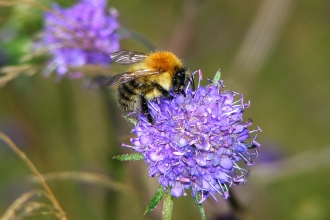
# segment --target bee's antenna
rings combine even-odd
[[[111,86],[115,84],[115,82],[116,78],[113,76],[103,85],[106,86]]]

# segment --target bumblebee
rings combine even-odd
[[[148,101],[158,97],[173,98],[170,93],[171,90],[176,94],[182,94],[185,96],[184,88],[188,80],[190,80],[190,74],[184,66],[182,62],[177,56],[170,52],[164,51],[158,51],[147,54],[126,50],[119,50],[110,55],[111,59],[115,62],[122,65],[134,64],[126,72],[115,75],[106,83],[106,86],[111,86],[115,84],[119,84],[117,98],[119,106],[127,112],[140,111],[145,114],[149,122],[153,125],[154,121],[148,107]]]

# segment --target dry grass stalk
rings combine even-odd
[[[43,174],[43,178],[47,181],[58,180],[71,180],[93,184],[100,185],[110,189],[115,190],[132,193],[133,192],[134,192],[132,188],[123,184],[117,183],[107,176],[102,174],[87,172],[68,171],[66,172],[58,172],[46,174]],[[37,181],[37,177],[32,177],[31,180],[33,181]]]
[[[25,74],[30,76],[35,74],[36,73],[40,70],[40,66],[28,64],[23,64],[25,65],[13,66],[7,66],[0,68],[0,88],[10,81],[22,74]]]
[[[30,6],[34,8],[39,9],[43,11],[49,12],[53,11],[51,9],[43,5],[38,3],[38,2],[26,0],[0,0],[0,6],[8,7],[16,5],[22,5],[22,4]]]
[[[263,0],[260,5],[258,11],[250,28],[231,66],[230,74],[233,79],[240,77],[244,77],[243,84],[240,86],[248,85],[250,86],[248,82],[252,82],[262,67],[273,50],[276,43],[280,36],[287,19],[291,14],[293,7],[294,0],[280,0],[276,1],[270,0]]]
[[[24,152],[19,149],[12,141],[8,136],[1,132],[0,133],[0,139],[4,141],[14,152],[16,155],[20,157],[23,161],[29,168],[34,175],[38,177],[38,181],[44,189],[46,193],[49,197],[50,199],[53,203],[55,207],[58,211],[60,215],[60,219],[65,220],[67,219],[65,215],[65,213],[58,202],[56,198],[47,184],[43,177],[39,172],[34,165],[29,159]]]
[[[33,196],[37,196],[41,195],[45,196],[48,200],[52,201],[52,200],[47,193],[41,190],[33,190],[31,191],[23,194],[13,202],[13,204],[9,206],[9,207],[0,219],[1,220],[23,219],[28,216],[37,215],[41,213],[45,215],[45,211],[40,211],[40,209],[45,209],[50,211],[47,211],[48,215],[52,215],[57,216],[61,220],[61,216],[59,212],[54,207],[44,203],[34,202],[29,202],[29,201]]]

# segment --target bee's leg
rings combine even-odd
[[[150,113],[148,105],[146,98],[142,95],[140,96],[141,98],[141,106],[143,114],[147,117],[148,121],[152,124],[154,124],[154,121]]]
[[[154,83],[155,87],[161,92],[163,97],[171,99],[175,98],[168,92],[170,91],[165,90],[162,86],[157,83]]]
[[[192,75],[189,79],[189,80],[192,84],[192,90],[195,91],[195,86],[194,79],[194,75]]]
[[[181,95],[182,93],[185,98],[186,96],[184,89],[182,89],[181,91]]]

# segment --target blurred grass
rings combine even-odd
[[[259,137],[260,142],[265,144],[260,150],[260,157],[267,152],[267,143],[274,143],[284,154],[283,159],[308,151],[312,153],[329,147],[330,113],[329,97],[330,65],[328,61],[330,54],[330,2],[325,0],[306,1],[300,0],[293,1],[290,11],[280,27],[277,39],[260,68],[254,72],[250,83],[246,83],[243,69],[241,73],[232,73],[234,61],[263,1],[259,0],[243,1],[201,1],[192,8],[196,12],[184,14],[184,6],[191,5],[193,1],[125,1],[113,0],[108,3],[119,11],[122,26],[141,33],[161,49],[171,49],[180,56],[191,70],[202,68],[204,79],[212,77],[220,67],[226,88],[239,91],[244,90],[245,98],[251,100],[251,107],[246,111],[245,116],[253,119],[254,125],[259,125],[264,131]],[[37,74],[29,78],[19,77],[0,90],[0,129],[12,138],[25,152],[42,173],[63,172],[71,170],[101,173],[111,177],[115,176],[109,168],[110,155],[114,156],[115,152],[130,153],[130,149],[120,148],[120,137],[129,133],[132,126],[120,118],[121,112],[117,109],[109,115],[106,102],[100,91],[82,89],[82,80],[54,82],[54,75],[46,79]],[[328,166],[324,166],[307,173],[303,173],[286,179],[265,185],[253,178],[253,166],[247,185],[233,188],[246,207],[245,219],[330,219],[330,214],[327,206],[330,202],[329,178],[324,177],[330,170]],[[146,166],[142,161],[122,162],[122,174],[119,178],[121,183],[134,187],[139,193],[135,195],[120,193],[117,199],[111,204],[106,204],[105,199],[108,189],[101,186],[67,181],[49,183],[69,219],[110,219],[104,214],[109,205],[117,207],[119,215],[117,219],[160,219],[161,205],[146,216],[143,216],[144,209],[157,187],[157,179],[147,179]],[[32,36],[41,26],[42,14],[24,7],[25,11],[0,8],[7,14],[1,13],[0,50],[9,56],[8,64],[17,64]],[[4,213],[11,203],[23,193],[28,191],[31,183],[24,179],[29,173],[25,166],[0,142],[0,213]],[[197,209],[189,194],[186,198],[174,199],[174,208],[173,219],[199,219]],[[205,202],[206,214],[209,219],[228,209],[225,201],[221,200],[220,204],[210,201]],[[147,48],[125,39],[122,48],[147,52]],[[182,32],[178,25],[183,19],[184,15],[194,16],[187,32]],[[188,41],[186,46],[173,48],[174,42],[180,42],[180,36]],[[73,1],[58,1],[63,5],[70,5]],[[49,1],[39,1],[47,5]]]

